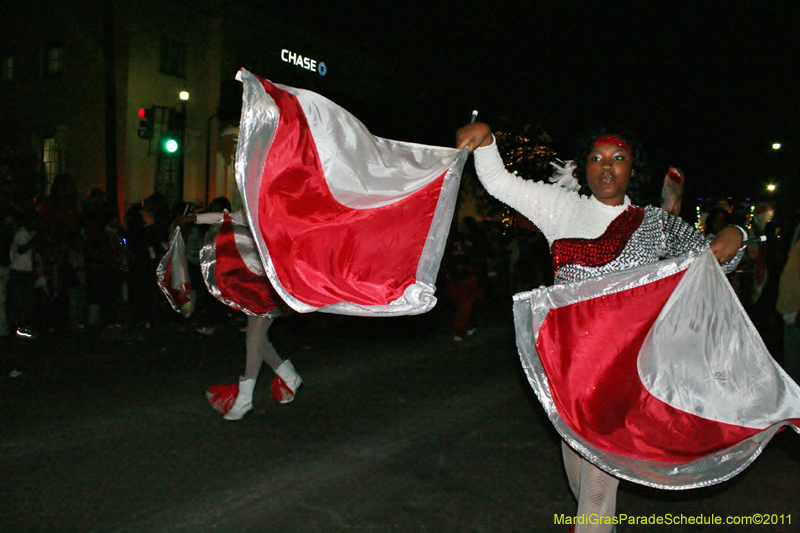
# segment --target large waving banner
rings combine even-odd
[[[435,282],[454,211],[461,171],[467,156],[467,151],[387,140],[371,135],[364,125],[342,108],[314,92],[273,84],[242,69],[237,77],[245,85],[236,166],[237,183],[243,195],[247,217],[269,280],[282,300],[298,312],[320,311],[363,316],[416,314],[428,311],[435,305]]]
[[[554,426],[572,447],[601,468],[618,477],[657,488],[684,489],[707,486],[727,480],[749,466],[776,432],[788,424],[797,432],[800,425],[800,389],[773,360],[709,250],[699,256],[684,256],[643,267],[577,283],[544,288],[515,296],[514,311],[518,348],[527,377]]]

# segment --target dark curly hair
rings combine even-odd
[[[633,204],[640,204],[644,201],[649,180],[649,176],[646,165],[646,158],[640,143],[635,136],[625,128],[614,125],[606,125],[592,130],[579,140],[575,154],[575,168],[572,175],[580,182],[580,194],[588,196],[592,194],[586,178],[586,169],[587,157],[593,148],[595,140],[604,135],[613,135],[627,141],[632,149],[635,160],[633,164],[634,174],[631,178],[627,194]]]

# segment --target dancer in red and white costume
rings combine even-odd
[[[457,146],[474,152],[477,175],[487,191],[531,220],[543,233],[550,244],[556,283],[560,284],[579,281],[655,262],[661,259],[708,248],[710,244],[691,226],[660,208],[632,206],[628,193],[634,191],[644,172],[643,158],[638,146],[632,143],[630,137],[617,131],[601,131],[589,136],[578,150],[575,173],[588,195],[583,195],[553,184],[525,180],[507,171],[496,147],[490,128],[486,124],[476,123],[461,128],[457,134]],[[611,517],[615,515],[618,480],[582,457],[564,443],[562,449],[570,486],[578,501],[578,516]],[[726,271],[731,271],[742,257],[744,231],[736,227],[728,227],[720,232],[709,247]],[[607,520],[599,520],[597,524],[583,523],[576,527],[579,532],[612,532],[615,526]]]
[[[283,404],[293,401],[297,390],[304,383],[290,360],[282,360],[269,339],[268,332],[275,318],[283,314],[285,306],[272,288],[266,276],[244,216],[239,211],[229,215],[217,212],[209,212],[190,216],[195,223],[215,225],[208,237],[201,255],[204,277],[210,292],[221,301],[247,315],[245,373],[240,377],[234,403],[228,407],[223,400],[209,399],[223,411],[225,420],[239,420],[253,408],[253,393],[262,365],[265,361],[275,373],[271,389],[273,399]]]

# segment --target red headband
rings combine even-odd
[[[633,157],[633,152],[631,147],[629,143],[622,139],[610,135],[606,135],[598,138],[594,141],[593,146],[597,146],[603,144],[613,144],[618,146],[622,148],[626,151],[631,155],[633,160],[635,161],[635,157]]]

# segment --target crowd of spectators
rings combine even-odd
[[[47,197],[14,203],[7,191],[0,192],[0,337],[14,336],[33,339],[42,334],[78,333],[88,329],[117,328],[126,325],[148,328],[159,318],[159,313],[170,316],[155,281],[156,266],[166,250],[173,215],[166,198],[158,192],[129,207],[122,224],[114,201],[101,189],[93,189],[81,200],[72,178],[67,173],[55,177]]]

